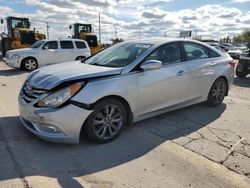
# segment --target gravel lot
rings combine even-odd
[[[232,89],[222,105],[216,108],[210,108],[203,104],[193,106],[158,116],[135,124],[125,129],[122,135],[112,143],[101,145],[91,143],[83,138],[79,145],[68,145],[51,143],[41,140],[29,133],[22,127],[18,117],[17,97],[21,86],[27,74],[25,72],[7,67],[4,63],[0,61],[0,183],[0,187],[110,187],[250,187],[250,77],[243,80],[236,78]]]

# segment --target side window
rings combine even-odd
[[[64,49],[74,49],[74,47],[72,41],[60,41],[61,48]]]
[[[209,54],[210,58],[213,58],[220,57],[220,55],[214,51],[213,50],[209,50]]]
[[[58,49],[58,45],[57,41],[49,41],[51,42],[46,42],[43,47],[42,49]]]
[[[146,59],[146,61],[149,60],[157,60],[161,61],[163,65],[177,63],[181,62],[181,55],[180,48],[178,43],[169,43],[171,44],[166,44],[159,47],[150,54]]]
[[[78,49],[82,49],[86,48],[86,44],[84,42],[76,41],[75,42],[76,46]]]
[[[184,48],[187,60],[186,58],[187,62],[188,61],[200,59],[209,58],[209,54],[208,49],[207,49],[201,45],[193,43],[184,43]]]

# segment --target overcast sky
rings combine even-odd
[[[169,37],[177,37],[180,30],[196,30],[198,35],[211,36],[218,38],[228,35],[235,35],[245,29],[250,27],[250,0],[145,0],[78,0],[0,0],[0,18],[4,18],[8,16],[18,16],[29,17],[32,25],[37,30],[44,33],[46,32],[46,23],[48,20],[50,27],[50,38],[67,37],[73,33],[69,29],[69,25],[78,22],[89,23],[93,24],[95,33],[98,33],[98,13],[101,12],[102,30],[102,37],[103,41],[108,41],[115,36],[115,29],[119,38],[132,39],[154,37],[161,37],[165,35]],[[4,31],[5,25],[0,25],[0,31]]]

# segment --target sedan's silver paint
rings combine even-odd
[[[221,56],[217,58],[211,58],[189,61],[167,65],[162,65],[161,69],[149,70],[133,70],[138,67],[148,54],[161,45],[169,42],[184,41],[190,41],[179,39],[166,39],[162,40],[157,40],[137,41],[140,42],[154,44],[151,48],[146,51],[128,66],[121,68],[114,68],[102,67],[73,62],[65,64],[43,68],[33,72],[29,77],[28,80],[33,87],[49,90],[64,82],[82,79],[87,79],[89,83],[71,99],[73,100],[88,105],[94,104],[99,100],[109,96],[121,98],[127,102],[133,115],[133,122],[137,121],[169,111],[201,102],[206,101],[210,89],[215,80],[221,76],[227,79],[229,88],[231,87],[234,77],[234,69],[228,64],[232,59],[227,55],[221,52],[216,51]],[[38,130],[31,130],[25,122],[23,123],[28,129],[42,138],[54,141],[78,143],[80,131],[85,121],[92,111],[77,107],[73,105],[66,105],[65,107],[54,109],[42,109],[36,108],[32,105],[40,99],[26,105],[19,96],[20,116],[32,124],[36,128],[38,122],[45,125],[50,124],[54,125],[66,135],[70,135],[70,139],[65,138],[63,139],[55,134],[54,136],[44,134]],[[215,51],[211,46],[195,41],[191,42],[203,45]]]
[[[58,65],[54,65],[46,67],[41,68],[33,72],[29,75],[29,81],[31,85],[42,89],[49,90],[64,82],[77,80],[81,79],[97,77],[109,75],[113,75],[120,74],[120,73],[122,69],[120,68],[112,68],[97,66],[90,65],[82,63],[79,61],[72,61],[74,62],[69,62]]]

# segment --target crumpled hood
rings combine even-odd
[[[90,65],[82,63],[79,61],[72,61],[74,62],[70,62],[54,65],[49,66],[38,69],[29,74],[28,78],[29,84],[33,87],[41,89],[49,90],[52,89],[60,84],[64,82],[78,80],[88,78],[96,77],[113,75],[120,74],[122,70],[122,68],[114,68],[98,66]]]

